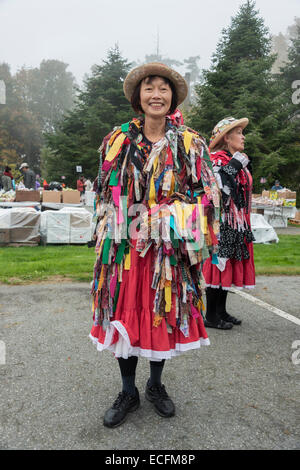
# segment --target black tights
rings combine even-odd
[[[221,288],[215,288],[207,287],[206,290],[206,303],[207,301],[206,310],[206,317],[208,321],[213,322],[217,321],[218,317],[222,314],[226,312],[226,303],[228,291]]]
[[[123,391],[125,391],[131,395],[135,395],[135,374],[138,361],[138,356],[132,356],[127,359],[119,358],[118,357],[118,361],[121,373],[123,385]],[[161,376],[165,361],[166,360],[160,361],[150,361],[150,375],[149,384],[150,386],[157,385],[161,385]]]

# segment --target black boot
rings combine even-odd
[[[233,316],[228,314],[226,310],[226,303],[228,291],[220,288],[218,304],[217,305],[217,312],[220,317],[220,318],[229,323],[231,323],[234,325],[239,325],[243,322],[242,321]]]
[[[217,308],[219,301],[219,296],[220,294],[219,289],[208,287],[206,290],[206,318],[204,322],[205,327],[220,329],[227,330],[232,328],[234,324],[227,322],[221,318],[217,312]]]
[[[136,395],[134,396],[129,395],[127,392],[123,391],[119,394],[117,398],[111,408],[106,411],[103,424],[107,427],[114,428],[120,425],[125,421],[127,416],[129,412],[132,412],[139,408],[140,404],[139,392],[136,387]]]

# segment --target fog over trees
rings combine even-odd
[[[190,86],[190,96],[181,107],[186,124],[191,126],[209,140],[214,125],[222,118],[232,115],[237,118],[248,116],[250,122],[246,130],[246,150],[252,162],[255,190],[260,191],[260,177],[267,178],[268,184],[273,184],[274,179],[279,178],[283,184],[299,192],[300,144],[299,111],[300,93],[297,88],[300,77],[300,18],[296,18],[285,32],[272,37],[258,11],[254,0],[245,0],[222,33],[212,59],[212,66],[206,70],[201,69],[201,55],[174,58],[164,55],[157,46],[155,53],[146,54],[142,62],[131,63],[121,53],[118,45],[112,45],[105,56],[86,73],[83,84],[79,87],[67,63],[57,60],[43,60],[37,68],[23,67],[12,75],[9,64],[0,63],[0,79],[6,83],[6,104],[0,104],[0,168],[7,164],[18,166],[24,160],[37,172],[48,179],[61,181],[61,176],[66,176],[66,184],[73,185],[76,178],[75,166],[81,164],[84,173],[92,178],[96,177],[98,169],[98,149],[104,136],[114,127],[130,120],[134,114],[123,93],[123,81],[129,70],[140,63],[158,61],[177,69],[186,79]]]

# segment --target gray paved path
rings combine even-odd
[[[6,344],[6,365],[0,365],[0,449],[63,449],[148,450],[243,449],[300,449],[299,410],[300,401],[299,392],[300,366],[292,363],[292,344],[300,338],[300,327],[234,294],[229,294],[229,312],[238,314],[243,321],[242,325],[227,332],[208,329],[211,346],[184,355],[166,363],[163,380],[176,405],[177,415],[168,421],[154,414],[150,403],[145,401],[143,392],[149,369],[147,360],[140,359],[137,370],[137,385],[141,394],[141,407],[120,427],[112,431],[101,426],[104,413],[120,389],[120,379],[116,360],[108,353],[99,354],[88,338],[91,323],[89,285],[78,283],[18,286],[0,286],[0,340]],[[300,291],[295,289],[300,278],[269,278],[258,278],[257,296],[299,317]]]

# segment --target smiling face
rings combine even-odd
[[[172,91],[170,86],[163,78],[159,77],[155,77],[151,78],[147,77],[142,81],[140,89],[140,104],[143,111],[146,117],[156,118],[160,118],[165,116],[169,113],[172,101]]]
[[[234,129],[229,132],[224,136],[224,140],[227,145],[229,150],[232,154],[238,151],[241,152],[244,150],[245,135],[244,137],[243,132],[243,128],[241,127],[235,127]]]

